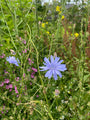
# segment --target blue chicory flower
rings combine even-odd
[[[47,76],[49,80],[52,76],[53,74],[54,79],[57,80],[57,76],[58,74],[61,79],[62,75],[60,71],[64,71],[67,70],[66,65],[64,64],[60,64],[64,61],[62,60],[59,61],[60,58],[59,57],[55,57],[55,60],[54,58],[51,54],[51,58],[50,56],[51,59],[51,63],[49,60],[50,59],[45,57],[44,59],[45,63],[42,64],[46,65],[39,68],[43,69],[39,71],[44,71],[48,70],[45,75],[46,78]]]
[[[20,63],[19,59],[16,59],[13,55],[12,57],[10,56],[5,59],[10,63],[14,64],[16,64],[14,65],[19,66],[18,63]]]

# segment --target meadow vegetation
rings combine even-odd
[[[28,0],[0,0],[0,120],[90,120],[90,54],[88,54],[90,51],[90,44],[88,27],[89,23],[90,9],[90,5],[89,0],[87,2],[83,1],[79,4],[77,4],[78,0],[76,2],[76,4],[67,3],[68,0],[62,0],[60,2],[53,0],[53,4],[46,3],[42,6],[40,0],[34,0],[36,1]]]

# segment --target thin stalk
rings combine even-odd
[[[38,16],[37,5],[37,0],[36,1],[36,5],[35,3],[36,7],[36,19],[37,29],[37,33],[39,36],[39,27],[38,20]]]
[[[20,55],[15,44],[12,36],[9,28],[6,20],[5,17],[1,3],[0,1],[1,10],[3,17],[7,27],[7,29],[9,33],[9,35],[11,39],[10,38],[11,42],[16,50],[17,54],[18,52],[19,57]]]
[[[33,41],[32,40],[31,35],[31,31],[29,25],[27,24],[29,30],[28,34],[29,38],[29,40],[32,44],[36,52],[37,63],[38,69],[39,74],[41,83],[42,84],[42,88],[44,91],[44,83],[41,76],[39,68],[39,54],[37,49]],[[44,92],[43,91],[44,95],[44,96],[46,100],[48,107],[49,105],[46,93]],[[51,119],[52,120],[53,120],[53,118],[49,109],[48,110],[48,114]]]

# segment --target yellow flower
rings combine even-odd
[[[74,34],[76,38],[77,37],[80,35],[77,33]]]
[[[42,23],[42,27],[45,28],[45,23]]]
[[[57,6],[56,8],[56,12],[57,10],[59,12],[61,7],[59,6]]]
[[[46,33],[49,34],[50,34],[48,30]]]
[[[61,18],[63,20],[65,18],[64,14]]]
[[[48,24],[48,22],[45,23]]]
[[[70,35],[73,36],[73,34]]]
[[[61,12],[63,11],[59,11],[59,14],[63,13]]]

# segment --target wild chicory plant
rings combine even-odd
[[[45,57],[44,59],[45,63],[42,64],[46,65],[39,68],[43,69],[39,71],[44,71],[48,70],[45,75],[46,78],[47,76],[49,80],[52,76],[53,74],[54,79],[57,80],[57,76],[58,74],[61,79],[62,75],[60,71],[64,71],[67,70],[66,65],[64,64],[60,64],[64,61],[62,60],[59,61],[60,57],[55,57],[55,60],[54,58],[51,54],[51,58],[50,56],[51,59],[51,63],[48,58]]]
[[[20,63],[19,59],[16,59],[13,55],[12,57],[10,56],[5,59],[10,63],[14,64],[16,64],[14,65],[19,66],[18,63]]]

